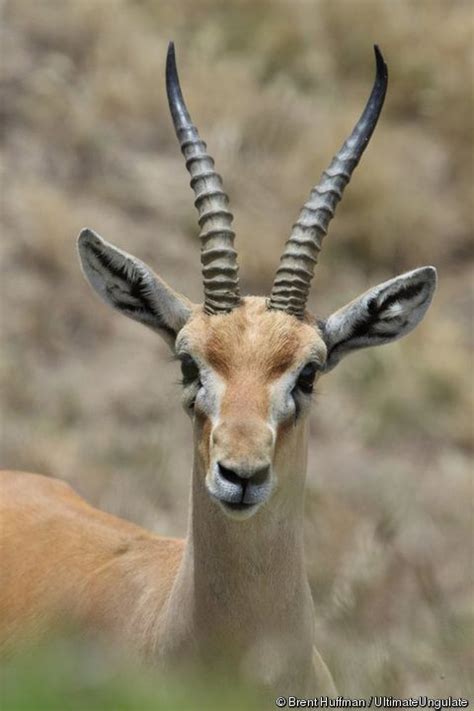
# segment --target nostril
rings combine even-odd
[[[270,466],[266,466],[254,472],[249,479],[250,482],[255,485],[260,485],[264,483],[268,479],[270,470]]]
[[[242,477],[237,474],[232,470],[224,466],[220,462],[217,464],[220,475],[223,479],[233,484],[237,484],[242,485],[243,481],[243,477]]]
[[[233,484],[243,485],[250,483],[253,485],[262,485],[268,479],[270,471],[270,466],[266,466],[254,471],[242,470],[239,474],[220,463],[217,464],[220,476],[225,480]]]

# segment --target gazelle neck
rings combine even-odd
[[[276,457],[280,487],[265,506],[250,519],[239,521],[230,519],[210,497],[205,487],[205,470],[196,441],[188,539],[181,569],[171,596],[168,622],[173,625],[178,611],[183,637],[193,630],[195,639],[200,641],[199,655],[209,655],[221,658],[236,655],[250,671],[262,657],[268,657],[266,665],[258,664],[258,669],[265,669],[266,678],[258,680],[270,684],[280,679],[290,666],[301,670],[311,659],[313,640],[313,606],[304,566],[303,525],[304,482],[306,470],[306,425],[301,423],[289,431]],[[176,641],[176,627],[172,636]]]
[[[236,610],[235,597],[236,588],[242,588],[248,608],[249,590],[254,583],[263,593],[267,587],[275,593],[274,585],[278,578],[280,595],[287,586],[294,593],[295,585],[294,574],[303,570],[303,525],[304,483],[306,472],[306,428],[304,422],[289,434],[277,457],[275,464],[279,486],[265,506],[252,517],[243,521],[230,519],[210,497],[204,483],[206,473],[197,442],[195,448],[188,546],[193,561],[195,592],[198,596],[210,594],[214,598],[216,594],[227,595],[232,608]],[[216,602],[222,606],[225,600],[221,599]]]

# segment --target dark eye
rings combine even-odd
[[[182,383],[184,385],[188,385],[194,382],[199,379],[200,374],[198,365],[191,356],[186,354],[181,357],[181,370],[183,378]]]
[[[312,362],[305,365],[301,371],[296,382],[295,388],[299,389],[302,393],[311,394],[313,390],[314,381],[317,368],[317,364]]]

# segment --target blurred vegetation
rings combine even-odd
[[[343,694],[468,695],[472,654],[472,354],[472,88],[472,3],[467,0],[357,0],[252,0],[162,2],[151,0],[8,0],[2,5],[1,44],[3,149],[0,266],[2,337],[0,372],[2,405],[1,464],[67,478],[92,503],[165,534],[184,535],[191,452],[189,427],[179,405],[176,367],[154,335],[101,306],[82,279],[75,252],[75,236],[85,224],[156,267],[162,276],[197,302],[201,297],[196,220],[186,174],[168,116],[162,68],[169,38],[176,42],[183,87],[191,110],[223,176],[235,211],[243,290],[266,293],[291,224],[309,191],[356,120],[372,83],[372,43],[379,43],[390,67],[390,89],[380,124],[331,226],[310,300],[315,313],[324,316],[376,282],[428,262],[438,267],[440,283],[433,306],[418,331],[391,347],[352,355],[322,385],[314,407],[306,520],[308,569],[318,615],[320,644]],[[66,650],[59,687],[52,680],[48,655],[6,670],[6,709],[40,708],[33,695],[54,709],[54,688],[72,700],[87,660],[70,667]],[[96,682],[94,702],[98,708],[146,708],[152,690],[121,678]],[[70,654],[81,659],[81,645]]]
[[[2,665],[0,672],[0,708],[5,711],[218,711],[223,708],[233,711],[240,711],[243,707],[249,711],[262,711],[262,700],[255,692],[219,682],[217,674],[208,678],[197,678],[191,674],[186,679],[170,676],[165,679],[151,670],[146,670],[109,647],[102,641],[85,639],[72,631],[68,638],[58,637],[50,642],[49,646],[39,652],[27,652]]]

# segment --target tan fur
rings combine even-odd
[[[265,299],[258,297],[246,297],[243,306],[226,316],[210,317],[203,313],[193,319],[184,329],[186,336],[195,347],[202,350],[210,365],[224,376],[234,376],[249,372],[249,364],[261,379],[270,380],[287,371],[291,366],[305,358],[313,344],[324,362],[325,348],[323,341],[317,337],[314,324],[301,322],[280,311],[271,311],[267,309]]]
[[[157,537],[135,525],[91,507],[63,481],[29,473],[3,471],[0,476],[0,549],[1,571],[0,602],[0,641],[6,646],[40,637],[47,631],[65,624],[79,624],[120,635],[140,651],[147,645],[139,632],[151,611],[139,612],[140,600],[145,593],[153,598],[154,612],[162,607],[169,591],[182,555],[184,541]]]
[[[267,310],[263,298],[247,298],[240,307],[228,315],[208,317],[198,308],[178,337],[179,346],[196,355],[220,376],[223,390],[218,424],[197,410],[194,420],[194,465],[189,530],[186,542],[158,537],[130,523],[92,508],[62,482],[31,474],[4,472],[1,477],[1,522],[0,553],[2,580],[0,591],[0,631],[5,644],[39,637],[48,629],[69,620],[110,634],[160,663],[169,664],[184,660],[216,663],[224,658],[233,660],[232,670],[269,688],[274,695],[296,694],[302,696],[335,692],[331,677],[315,648],[314,611],[304,566],[302,521],[307,442],[306,417],[280,425],[273,433],[268,424],[271,388],[277,378],[311,358],[324,362],[325,346],[314,326],[279,312]],[[205,489],[205,479],[216,456],[258,466],[270,460],[276,483],[271,497],[251,519],[239,521],[226,516]]]

